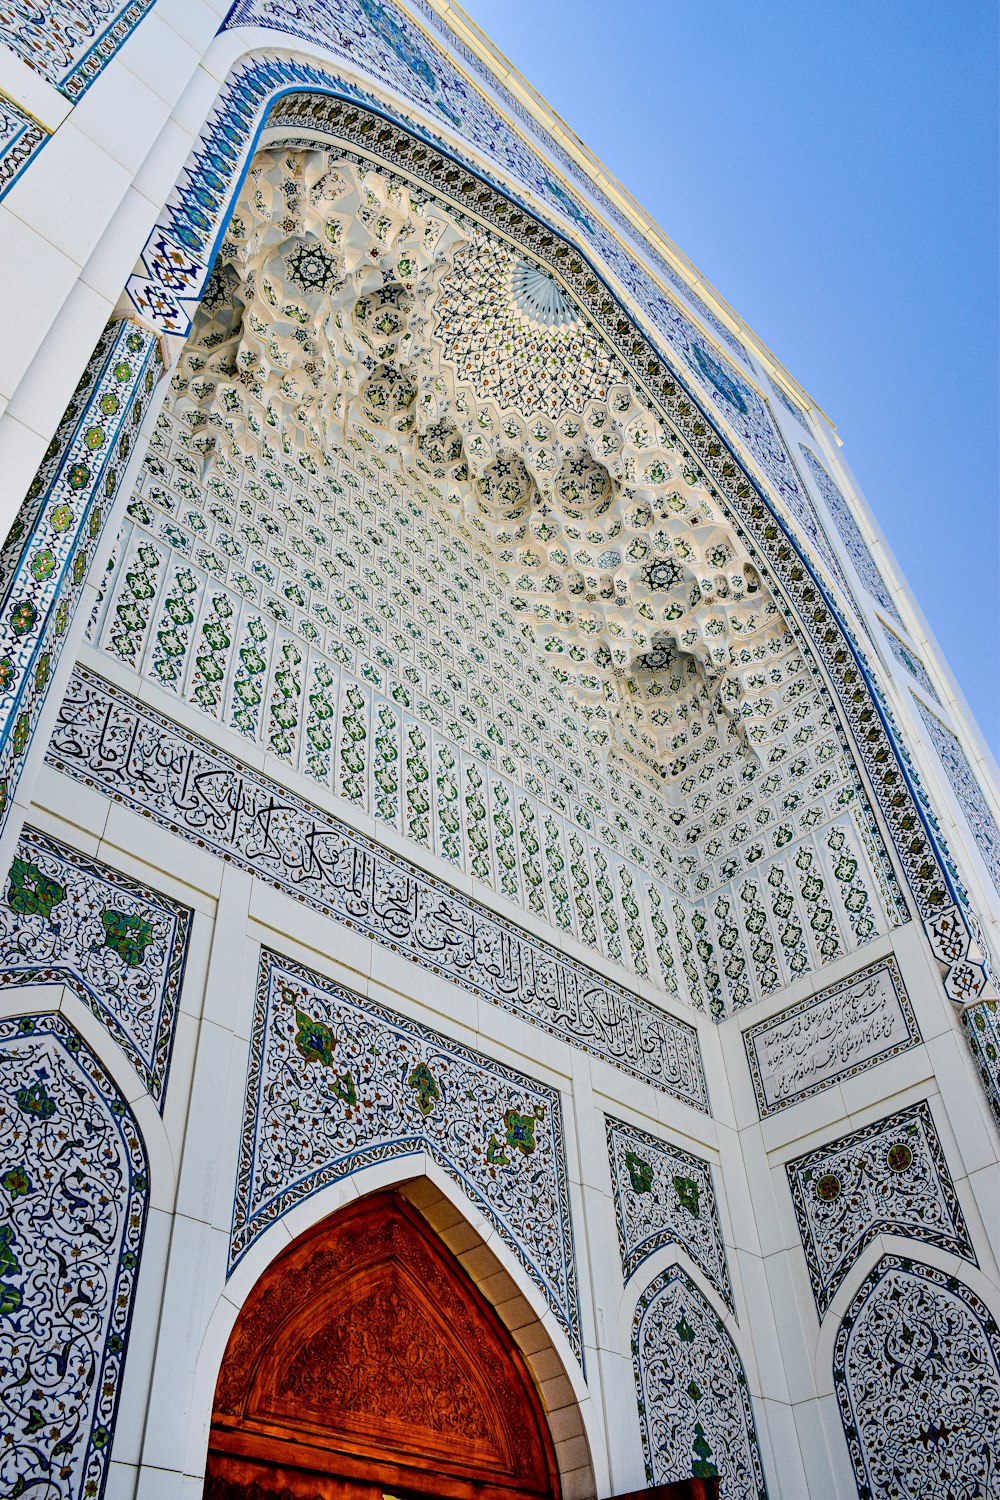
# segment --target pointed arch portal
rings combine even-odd
[[[216,1388],[205,1490],[206,1500],[232,1500],[252,1494],[256,1500],[380,1500],[383,1493],[473,1500],[541,1500],[559,1495],[555,1453],[539,1394],[510,1335],[459,1264],[412,1206],[393,1192],[374,1195],[330,1217],[301,1237],[270,1266],[250,1294],[229,1340]]]

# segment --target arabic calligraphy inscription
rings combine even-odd
[[[838,984],[746,1030],[744,1040],[761,1118],[765,1117],[919,1043],[920,1035],[896,962],[890,957],[879,961]]]
[[[707,1113],[707,1093],[696,1031],[656,1005],[564,955],[298,797],[84,669],[78,668],[62,705],[47,757],[51,764],[325,914],[471,992]]]

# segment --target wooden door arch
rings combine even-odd
[[[481,1293],[415,1209],[394,1192],[364,1198],[306,1232],[276,1259],[252,1289],[230,1337],[216,1386],[204,1500],[379,1500],[383,1494],[451,1500],[558,1500],[559,1484],[554,1448],[538,1393],[521,1353]]]

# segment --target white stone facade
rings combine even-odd
[[[215,1380],[240,1307],[282,1247],[343,1205],[396,1184],[454,1250],[522,1347],[548,1412],[566,1500],[719,1471],[723,1500],[899,1495],[885,1448],[915,1493],[955,1472],[992,1495],[989,1416],[1000,1408],[1000,1019],[994,975],[1000,835],[987,755],[824,420],[760,344],[637,223],[633,207],[438,1],[324,0],[82,7],[64,0],[44,25],[21,4],[3,6],[0,248],[12,297],[0,357],[1,672],[0,1115],[0,1359],[34,1374],[0,1396],[0,1489],[84,1500],[195,1500],[202,1492]],[[930,1387],[897,1350],[890,1300],[934,1354]],[[85,1121],[101,1157],[61,1154],[59,1130]],[[54,1374],[44,1358],[60,1329],[72,1350]],[[83,1270],[69,1253],[98,1224]],[[87,1329],[71,1309],[86,1284]]]

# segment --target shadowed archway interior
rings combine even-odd
[[[383,1193],[341,1211],[303,1235],[269,1267],[251,1293],[229,1340],[215,1394],[205,1499],[343,1500],[384,1494],[431,1495],[456,1500],[515,1500],[559,1495],[555,1454],[538,1391],[512,1338],[458,1263],[412,1206],[394,1193]]]

